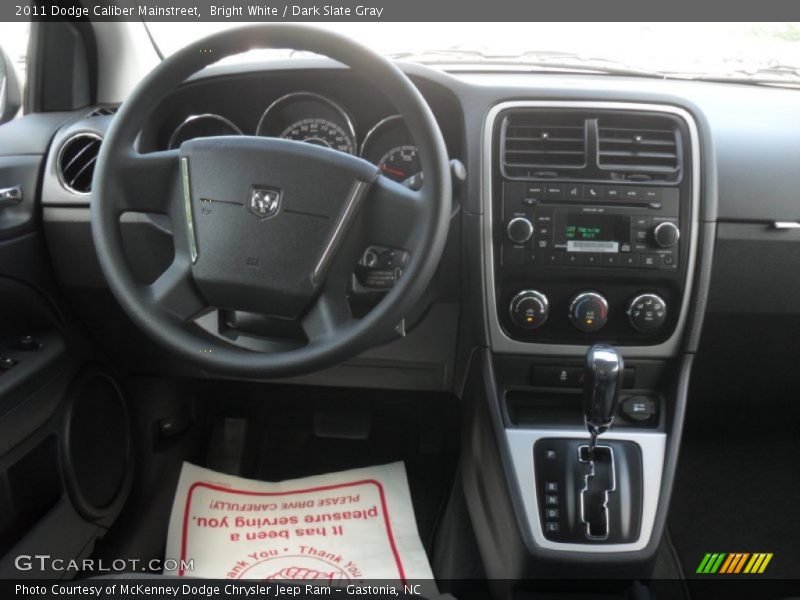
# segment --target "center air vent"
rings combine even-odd
[[[602,168],[623,172],[643,173],[661,179],[677,174],[680,165],[678,131],[673,121],[669,118],[633,115],[617,115],[610,117],[601,117],[598,121],[598,164]]]
[[[557,175],[562,171],[584,168],[586,161],[586,119],[580,115],[553,111],[518,111],[509,115],[506,119],[502,144],[502,166],[507,177],[536,177],[545,172],[551,176]]]
[[[58,176],[63,186],[74,193],[86,195],[90,194],[95,165],[101,145],[101,139],[98,135],[91,133],[81,133],[73,136],[63,143],[58,156],[57,165]]]

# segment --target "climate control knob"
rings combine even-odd
[[[665,323],[667,316],[667,308],[666,303],[661,297],[654,293],[643,293],[632,299],[628,308],[627,313],[631,325],[638,331],[642,333],[652,333],[659,329]]]
[[[577,329],[586,332],[593,332],[599,330],[606,324],[608,317],[608,304],[605,298],[597,292],[589,291],[577,294],[572,300],[569,309],[569,315],[570,319]]]
[[[512,299],[510,305],[510,315],[515,324],[525,329],[536,329],[545,323],[549,315],[549,303],[547,297],[541,292],[534,290],[523,290],[516,294]]]
[[[534,229],[530,220],[524,217],[517,217],[509,220],[506,230],[507,236],[514,244],[523,244],[527,242],[532,238]]]
[[[669,248],[676,245],[680,237],[680,230],[674,223],[666,221],[656,225],[653,230],[653,239],[658,246],[664,248]]]

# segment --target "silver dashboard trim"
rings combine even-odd
[[[230,128],[235,133],[232,135],[244,135],[241,129],[229,119],[218,114],[214,113],[202,113],[200,114],[194,114],[190,115],[175,128],[170,136],[167,147],[167,149],[173,149],[177,148],[174,144],[178,134],[187,126],[201,120],[211,120],[218,121]]]
[[[364,158],[365,151],[368,143],[375,134],[381,129],[387,126],[391,123],[398,120],[404,125],[404,121],[402,116],[398,114],[394,114],[384,118],[377,122],[366,134],[362,142],[358,155],[359,157]]]
[[[359,156],[359,148],[354,121],[349,112],[342,105],[326,96],[313,92],[301,91],[286,94],[273,101],[263,112],[257,125],[255,135],[258,136],[265,136],[261,129],[265,126],[269,113],[273,111],[283,103],[300,98],[309,98],[327,105],[341,116],[353,143],[353,156]]]
[[[666,446],[666,434],[655,432],[629,432],[612,430],[602,435],[598,441],[601,445],[609,441],[632,441],[639,445],[642,455],[642,518],[639,538],[635,542],[610,544],[597,542],[569,543],[548,540],[543,533],[536,491],[536,476],[533,458],[534,444],[541,439],[554,438],[589,438],[585,429],[505,429],[505,435],[518,489],[528,529],[537,545],[545,549],[589,553],[633,552],[644,549],[650,541],[656,516],[661,487]]]
[[[197,240],[194,225],[190,178],[188,157],[183,156],[180,160],[181,177],[184,205],[184,214],[187,230],[187,239],[189,246],[191,260],[192,264],[196,263],[198,258]]]
[[[531,343],[514,340],[506,335],[499,322],[496,302],[495,285],[492,211],[493,199],[493,186],[492,177],[494,156],[492,143],[497,116],[504,110],[516,108],[564,108],[643,111],[660,112],[677,116],[685,122],[689,131],[692,154],[692,187],[691,228],[686,281],[678,321],[672,335],[662,343],[648,346],[618,346],[624,357],[633,358],[666,358],[676,355],[688,318],[688,314],[697,257],[697,246],[700,224],[700,146],[697,125],[689,112],[681,108],[669,105],[644,103],[575,101],[508,101],[494,105],[488,112],[485,119],[481,161],[481,186],[483,206],[481,248],[484,267],[484,283],[486,310],[485,320],[487,325],[489,346],[494,352],[537,355],[583,356],[589,345]],[[530,282],[534,288],[536,282]]]
[[[346,199],[344,207],[340,217],[335,225],[323,251],[312,274],[312,282],[316,285],[321,282],[323,276],[333,258],[333,256],[340,245],[347,230],[357,212],[363,198],[371,183],[356,179],[353,183]]]

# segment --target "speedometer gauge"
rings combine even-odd
[[[342,127],[329,120],[321,118],[306,118],[294,123],[281,132],[279,137],[287,139],[309,143],[341,151],[350,154],[355,153],[354,143]]]
[[[396,181],[400,182],[404,181],[420,172],[421,168],[419,157],[418,148],[413,145],[403,145],[392,148],[379,159],[378,164],[382,174]]]
[[[355,130],[351,117],[343,107],[327,97],[309,92],[298,92],[286,95],[276,100],[264,111],[257,127],[256,135],[281,138],[308,143],[355,155],[357,150]]]

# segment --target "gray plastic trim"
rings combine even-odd
[[[701,181],[700,174],[700,146],[697,125],[688,111],[678,107],[660,104],[617,102],[567,101],[508,101],[493,106],[487,114],[484,124],[484,135],[482,143],[481,187],[483,198],[483,230],[481,247],[484,267],[485,314],[489,344],[493,352],[535,355],[583,356],[589,345],[552,344],[521,342],[508,337],[502,329],[498,318],[495,288],[493,234],[493,184],[492,177],[494,156],[492,143],[496,119],[501,111],[516,108],[574,108],[592,110],[619,110],[660,112],[677,116],[686,123],[690,136],[692,169],[691,226],[687,272],[681,308],[673,334],[664,342],[648,346],[618,346],[624,357],[632,358],[669,358],[677,354],[688,317],[697,256],[698,235],[700,222]]]

